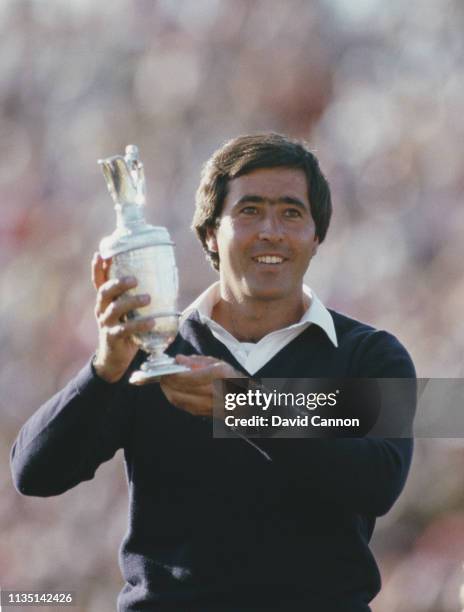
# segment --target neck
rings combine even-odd
[[[212,318],[236,338],[239,342],[257,342],[267,334],[298,322],[309,305],[309,299],[302,293],[297,296],[291,296],[277,300],[266,300],[246,299],[240,302],[221,292],[221,300],[213,307]]]

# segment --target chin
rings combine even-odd
[[[274,300],[281,299],[288,296],[289,291],[284,288],[280,287],[262,287],[250,286],[246,292],[246,293],[250,298],[264,300]]]

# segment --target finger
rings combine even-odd
[[[210,394],[212,391],[213,385],[210,383],[194,386],[184,380],[184,378],[176,374],[172,374],[168,375],[160,376],[160,383],[163,389],[164,389],[168,392],[174,392],[176,391],[186,393],[191,395],[204,394]]]
[[[145,333],[152,330],[155,324],[155,317],[146,317],[146,318],[128,321],[124,323],[119,323],[108,328],[107,332],[109,337],[116,340],[127,338],[139,333]]]
[[[196,355],[188,355],[178,354],[175,358],[178,363],[189,367],[192,369],[196,369],[203,368],[210,365],[221,363],[225,365],[230,371],[230,377],[245,377],[245,375],[231,366],[231,365],[224,361],[210,356]]]
[[[91,265],[92,271],[92,283],[97,291],[103,283],[108,280],[107,275],[108,268],[107,261],[102,258],[100,254],[97,251],[93,256]]]
[[[213,401],[211,393],[205,395],[193,394],[187,392],[168,390],[165,394],[170,403],[179,408],[187,411],[196,416],[212,416]],[[163,385],[161,383],[161,387],[164,393]]]
[[[118,324],[127,314],[136,309],[141,308],[149,304],[150,300],[150,296],[146,294],[133,295],[129,294],[124,294],[112,302],[111,302],[103,313],[98,317],[100,325],[107,325],[109,326]]]
[[[106,275],[108,281],[108,277],[109,271],[111,266],[112,258],[106,258],[108,259],[103,259],[103,263],[102,265]]]
[[[184,365],[192,370],[195,369],[203,368],[209,365],[220,362],[221,361],[217,359],[209,356],[196,355],[192,355],[188,356],[182,354],[178,354],[175,358],[176,362],[181,365]]]
[[[208,383],[203,385],[199,385],[185,384],[185,382],[181,382],[177,379],[178,380],[172,378],[174,377],[170,375],[166,375],[159,378],[163,389],[170,393],[173,392],[180,392],[188,394],[191,396],[202,395],[211,395],[213,392],[213,383]]]
[[[220,377],[223,378],[247,378],[247,376],[234,368],[226,362],[209,356],[193,355],[187,356],[180,354],[175,357],[177,363],[187,366],[193,371],[194,370],[203,369],[211,365],[219,364],[223,364],[224,367],[220,376],[215,376],[214,378]],[[215,373],[219,375],[219,372]]]
[[[215,362],[202,368],[194,369],[187,372],[183,372],[169,375],[173,384],[177,387],[185,387],[202,385],[210,383],[217,379],[234,377],[233,370],[227,363],[220,361],[215,361]]]
[[[132,276],[128,276],[121,279],[112,279],[105,282],[100,286],[97,293],[96,314],[98,315],[103,313],[110,303],[127,291],[137,286],[137,280]]]

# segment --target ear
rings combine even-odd
[[[313,258],[316,254],[318,249],[319,243],[319,241],[317,236],[315,236],[313,243],[312,252],[312,256]]]
[[[216,236],[216,230],[210,227],[209,226],[206,230],[206,243],[209,251],[212,252],[216,253],[218,252],[218,248]]]

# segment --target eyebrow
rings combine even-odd
[[[240,198],[234,205],[234,207],[238,206],[245,203],[264,203],[268,202],[272,205],[279,204],[290,204],[302,209],[308,212],[308,208],[300,199],[289,196],[284,196],[280,198],[274,199],[267,198],[253,194],[246,194]]]

